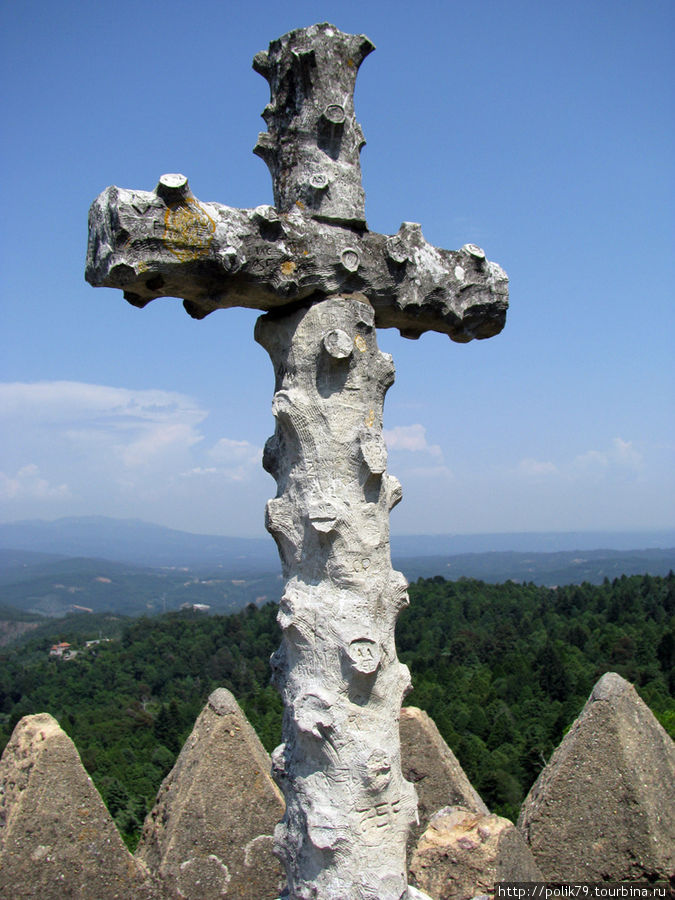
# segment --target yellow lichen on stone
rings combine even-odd
[[[208,214],[198,201],[194,199],[187,199],[179,204],[168,207],[165,215],[163,240],[168,250],[181,261],[198,258],[207,254],[215,233],[215,222]]]

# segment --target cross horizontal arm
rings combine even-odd
[[[508,278],[500,266],[487,260],[481,249],[469,243],[456,252],[435,248],[424,239],[419,225],[404,222],[396,235],[390,236],[306,217],[300,210],[281,215],[271,205],[244,210],[196,200],[183,176],[163,176],[154,192],[107,188],[94,202],[90,211],[86,279],[91,285],[119,288],[130,303],[141,308],[162,295],[182,298],[188,314],[200,319],[216,309],[239,306],[267,311],[283,309],[336,293],[360,293],[374,306],[376,326],[398,328],[403,336],[414,338],[429,330],[445,333],[458,342],[491,337],[503,330],[508,302]]]

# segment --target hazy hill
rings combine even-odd
[[[11,623],[0,627],[0,641],[10,641],[34,625],[34,616],[62,617],[74,613],[110,613],[134,616],[181,609],[182,604],[205,604],[212,613],[233,612],[251,603],[279,600],[283,586],[278,559],[273,539],[245,539],[189,534],[133,520],[119,520],[98,517],[62,519],[54,522],[23,522],[0,526],[0,540],[12,546],[0,551],[0,608],[0,622]],[[393,562],[411,580],[439,575],[452,579],[468,577],[494,583],[511,580],[549,586],[588,582],[596,585],[623,575],[644,574],[665,576],[675,565],[675,549],[578,549],[592,540],[608,539],[608,535],[543,535],[417,536],[393,539]],[[540,546],[572,544],[573,549],[542,552],[493,549],[489,552],[457,552],[457,547],[498,547],[509,542],[516,546],[529,543]],[[668,532],[642,537],[643,543],[668,539]],[[636,535],[614,535],[615,544],[639,539]],[[25,614],[19,626],[19,613]]]
[[[279,571],[233,578],[232,574],[216,570],[206,576],[182,567],[155,568],[135,566],[114,561],[89,558],[66,558],[51,561],[26,564],[17,570],[15,566],[0,572],[0,604],[27,612],[57,617],[80,612],[100,613],[105,612],[134,616],[176,610],[184,604],[205,604],[214,612],[233,612],[252,602],[258,604],[280,598],[281,579]]]
[[[276,547],[272,539],[228,537],[187,533],[134,519],[118,519],[97,516],[64,518],[53,521],[33,520],[0,524],[0,547],[77,557],[95,557],[132,564],[147,566],[187,566],[222,565],[241,574],[268,571],[279,565]]]
[[[53,521],[34,520],[0,524],[0,547],[72,557],[92,557],[145,566],[168,566],[209,567],[218,565],[240,577],[258,572],[278,571],[279,563],[275,545],[271,537],[243,538],[188,533],[133,519],[116,519],[96,516],[63,518]],[[603,548],[622,550],[675,547],[675,529],[650,532],[616,532],[530,533],[468,535],[420,535],[391,537],[393,557],[451,556],[470,553],[497,552],[552,552],[593,550]]]
[[[464,577],[476,578],[493,583],[508,580],[551,586],[582,583],[601,584],[606,577],[611,580],[622,575],[648,574],[665,576],[675,568],[675,549],[613,550],[562,551],[551,553],[496,552],[396,558],[395,563],[406,575],[409,580],[438,574],[452,580]]]

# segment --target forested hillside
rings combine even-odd
[[[407,702],[427,709],[489,807],[514,819],[521,801],[555,746],[580,710],[598,676],[613,669],[631,682],[672,735],[675,727],[675,575],[623,577],[595,586],[588,584],[553,589],[510,583],[495,585],[467,579],[449,583],[440,577],[418,581],[410,587],[411,605],[401,615],[397,632],[400,659],[410,666],[415,687]],[[238,699],[269,750],[280,740],[281,703],[269,682],[269,655],[280,642],[273,603],[259,609],[252,605],[235,615],[209,617],[192,611],[136,620],[105,616],[53,623],[54,630],[0,653],[0,737],[3,747],[17,721],[26,713],[51,712],[73,740],[130,846],[135,844],[143,818],[210,691],[225,685]],[[78,654],[69,661],[48,656],[55,640],[67,640]],[[85,639],[113,638],[86,648]]]

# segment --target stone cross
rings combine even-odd
[[[395,378],[392,358],[377,348],[376,327],[396,327],[404,337],[416,338],[429,329],[447,334],[456,342],[492,337],[503,328],[508,300],[506,273],[472,243],[452,252],[428,245],[418,224],[404,223],[392,237],[367,230],[359,158],[364,139],[352,107],[357,68],[375,46],[363,35],[347,35],[327,23],[287,33],[254,58],[253,67],[270,83],[271,99],[262,114],[268,128],[254,147],[272,172],[275,205],[242,210],[197,200],[183,175],[163,175],[152,192],[108,188],[92,203],[86,276],[91,285],[121,288],[128,302],[140,308],[159,296],[180,297],[189,315],[200,319],[217,309],[239,306],[263,310],[254,337],[270,354],[275,370],[274,414],[277,429],[264,448],[263,465],[277,480],[277,494],[266,507],[266,526],[277,542],[286,584],[277,617],[284,637],[272,660],[273,678],[283,697],[283,742],[273,753],[273,772],[286,797],[286,813],[275,832],[275,850],[286,866],[290,900],[404,900],[421,894],[406,884],[406,836],[416,817],[416,789],[401,777],[399,716],[402,699],[410,689],[410,672],[397,659],[393,633],[398,613],[408,602],[405,577],[391,568],[388,511],[402,499],[399,481],[387,473],[382,427],[383,397]]]

